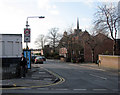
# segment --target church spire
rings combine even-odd
[[[77,29],[75,29],[74,33],[77,35],[83,30],[79,29],[79,18],[77,16]]]
[[[79,31],[79,18],[77,16],[77,31]]]

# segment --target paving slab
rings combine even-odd
[[[18,78],[10,79],[2,80],[2,86],[3,88],[18,87],[36,87],[34,86],[38,87],[41,86],[39,87],[46,85],[48,85],[54,83],[55,80],[56,82],[57,77],[53,75],[44,69],[42,68],[32,67],[32,69],[28,70],[27,74],[26,72],[26,77],[22,78]]]

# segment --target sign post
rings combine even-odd
[[[26,42],[26,50],[23,50],[24,54],[25,59],[26,57],[27,63],[27,69],[31,69],[31,52],[28,48],[28,43],[30,43],[31,33],[31,32],[30,28],[26,27],[28,28],[24,28],[24,42]]]

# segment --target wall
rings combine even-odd
[[[14,78],[18,77],[19,67],[21,66],[19,66],[21,54],[22,52],[22,34],[0,34],[0,71],[1,69],[0,77],[3,79],[7,79]]]
[[[100,67],[106,67],[112,69],[119,69],[118,66],[119,68],[118,64],[120,64],[120,56],[114,56],[110,55],[112,56],[106,55],[99,55],[99,59],[101,63],[100,62]]]
[[[21,56],[22,50],[22,34],[1,34],[2,38],[0,39],[0,43],[2,51],[2,55],[1,53],[2,57],[16,57]]]
[[[3,80],[6,79],[15,78],[19,77],[20,73],[19,70],[20,72],[20,67],[19,69],[20,65],[20,57],[8,57],[10,58],[0,58],[0,61],[2,59],[2,75],[1,76]]]

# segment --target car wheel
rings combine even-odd
[[[40,63],[43,64],[43,62]]]

